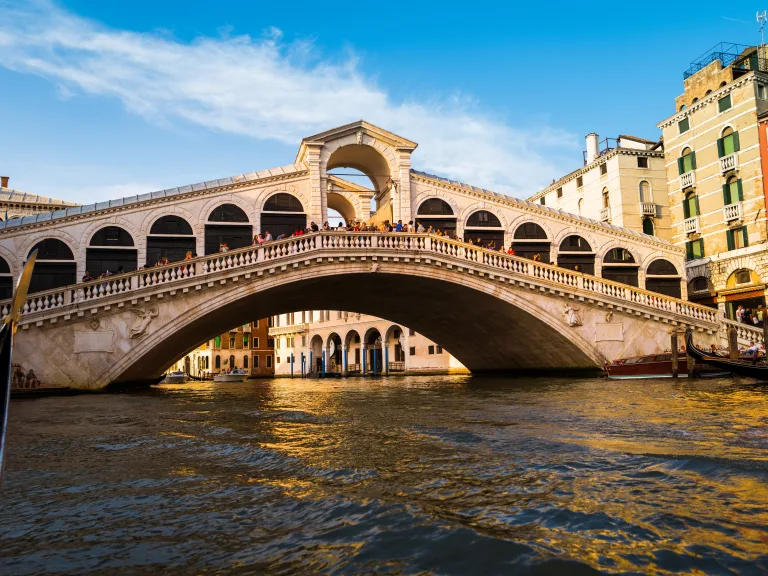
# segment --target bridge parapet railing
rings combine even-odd
[[[434,254],[547,282],[552,284],[625,301],[663,312],[682,316],[691,320],[718,324],[718,314],[716,310],[657,293],[559,267],[487,249],[448,238],[423,234],[331,231],[314,233],[201,257],[190,260],[113,276],[90,282],[29,295],[23,313],[46,311],[76,303],[84,303],[151,287],[170,284],[206,275],[240,269],[319,251],[359,251],[364,253],[372,250],[403,251]],[[10,304],[9,300],[0,303],[0,316],[7,315]]]
[[[736,331],[739,344],[746,345],[752,343],[750,342],[760,343],[764,342],[764,337],[763,328],[742,323],[727,319],[722,321],[726,328],[733,327]]]

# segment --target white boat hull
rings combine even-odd
[[[188,380],[187,376],[166,376],[165,381],[165,383],[173,384],[177,384],[186,383]]]
[[[245,382],[249,374],[221,374],[214,376],[214,382]]]

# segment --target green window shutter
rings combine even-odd
[[[728,205],[731,204],[730,197],[730,188],[728,184],[724,184],[722,188],[723,190],[723,199],[724,205]]]
[[[689,260],[693,259],[692,254],[692,243],[690,242],[686,242],[685,246],[686,250],[686,259]]]
[[[689,118],[684,118],[678,122],[679,132],[681,134],[689,130]]]
[[[685,198],[683,202],[684,218],[685,219],[687,219],[691,217],[690,212],[690,208],[689,199]]]
[[[743,202],[743,195],[742,180],[738,179],[736,183],[737,187],[738,200]]]
[[[700,239],[696,242],[698,242],[698,244],[700,256],[701,257],[703,258],[705,254],[704,250],[704,246],[703,239]]]
[[[727,247],[728,251],[730,251],[734,250],[734,244],[733,231],[729,229],[726,233],[727,243]]]
[[[691,161],[691,170],[696,169],[696,158],[695,153],[693,150],[690,155]]]
[[[700,211],[698,195],[696,195],[692,198],[694,198],[695,208],[695,212],[694,216],[696,216],[700,215],[701,212]]]
[[[678,167],[679,174],[681,175],[684,173],[683,162],[683,158],[681,157],[677,159]]]
[[[734,152],[739,151],[740,149],[739,133],[738,132],[734,132],[732,136],[733,136],[733,144]]]
[[[741,228],[741,232],[743,236],[743,246],[746,247],[749,245],[748,240],[747,228],[748,227],[744,226]]]
[[[718,138],[717,141],[717,146],[718,156],[722,158],[725,154],[724,149],[723,138]]]

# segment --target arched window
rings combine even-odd
[[[699,207],[698,196],[694,192],[690,192],[685,195],[683,204],[684,216],[685,219],[691,218],[699,215]]]
[[[603,259],[602,276],[603,278],[637,287],[638,285],[638,267],[632,254],[624,248],[613,248],[606,253]]]
[[[221,359],[220,355],[216,355],[215,360],[215,369],[220,369],[221,367]]]
[[[726,183],[723,187],[723,195],[724,205],[729,205],[734,204],[743,200],[743,193],[741,181],[736,176],[732,176],[727,179]]]
[[[669,261],[665,259],[655,259],[648,267],[646,273],[646,289],[655,292],[678,298],[681,298],[681,279],[674,265]]]
[[[252,245],[253,239],[253,231],[247,215],[241,208],[233,204],[224,204],[212,210],[205,228],[205,255],[221,252],[225,245],[228,251]]]
[[[249,356],[247,355],[246,354],[243,358],[243,367],[244,369],[248,369],[249,367]]]
[[[650,236],[654,236],[654,227],[653,222],[651,218],[644,218],[642,224],[643,233]]]
[[[86,250],[86,269],[91,276],[97,277],[105,273],[118,274],[137,270],[137,251],[132,237],[129,232],[118,226],[107,226],[97,231],[92,237]]]
[[[472,213],[466,222],[464,240],[468,242],[470,239],[475,243],[488,247],[499,248],[504,244],[504,231],[501,227],[501,223],[497,216],[488,211],[482,210]],[[498,230],[489,230],[494,228]]]
[[[727,156],[740,150],[739,138],[739,134],[730,127],[726,127],[721,134],[721,138],[717,140],[718,153],[719,157]]]
[[[639,195],[641,203],[649,203],[653,202],[653,198],[651,193],[651,189],[650,185],[648,181],[643,180],[639,184]]]
[[[513,248],[516,255],[526,258],[545,263],[550,263],[550,242],[544,229],[536,223],[530,222],[525,222],[517,227],[513,235]]]
[[[712,90],[710,89],[706,91],[705,96],[707,96],[711,94],[712,92]]]
[[[682,110],[686,109],[686,105],[684,104],[680,106],[679,111],[684,111]]]
[[[167,215],[156,220],[150,230],[150,234],[147,238],[146,265],[152,266],[163,258],[167,258],[171,262],[183,261],[189,251],[196,257],[196,242],[191,225],[183,218],[173,215]]]
[[[680,158],[678,158],[678,162],[679,174],[684,174],[696,168],[695,160],[695,155],[690,147],[685,147],[682,151]]]
[[[75,284],[76,280],[76,265],[73,252],[65,243],[58,239],[50,238],[38,242],[30,251],[27,258],[34,250],[38,250],[37,258],[29,288],[30,293],[38,292]]]
[[[224,204],[219,206],[212,211],[208,219],[209,222],[249,222],[247,215],[243,209],[233,204]]]
[[[547,235],[543,228],[537,224],[532,222],[526,222],[517,227],[514,233],[514,239],[527,240],[544,240],[548,239]]]
[[[0,257],[0,300],[8,299],[12,297],[13,289],[13,278],[8,264],[6,260]]]
[[[307,218],[300,200],[291,194],[285,193],[277,193],[268,198],[264,205],[261,216],[261,232],[264,236],[268,231],[274,239],[278,239],[280,236],[289,237],[300,228],[304,230],[307,226]]]
[[[587,274],[594,274],[595,266],[595,255],[590,245],[583,237],[576,235],[570,235],[563,240],[560,245],[557,257],[557,265],[564,268]]]
[[[722,81],[719,86],[719,88],[725,87],[727,84],[727,82],[726,81]]]
[[[578,201],[577,205],[578,209],[578,215],[580,216],[582,215],[583,199],[580,198]]]
[[[695,103],[699,101],[699,99],[698,98],[694,98],[692,101],[692,103]]]
[[[284,212],[305,212],[299,199],[292,195],[287,193],[277,193],[268,198],[263,207],[263,211]]]
[[[229,358],[229,365],[230,369],[234,369],[236,366],[235,357],[234,355],[230,355]]]
[[[634,264],[635,260],[632,254],[626,248],[613,248],[607,252],[604,258],[604,263],[609,264]]]
[[[608,188],[604,188],[602,191],[602,205],[603,209],[610,208],[610,199],[609,192]]]
[[[417,215],[430,216],[439,216],[437,215],[451,216],[454,214],[452,209],[448,203],[439,198],[429,198],[422,203],[418,208]]]
[[[418,207],[416,222],[422,224],[428,231],[430,226],[436,231],[439,230],[452,236],[455,234],[457,220],[450,205],[442,199],[433,197],[426,200]]]

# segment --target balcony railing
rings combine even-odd
[[[642,212],[643,216],[653,216],[655,217],[657,213],[657,209],[655,203],[641,202]]]
[[[685,234],[699,233],[700,227],[699,216],[695,216],[684,220],[684,230]]]
[[[742,202],[737,202],[737,203],[724,206],[723,209],[724,218],[725,222],[729,222],[742,219],[743,215]]]
[[[720,158],[720,164],[721,172],[727,172],[738,168],[738,153],[733,153],[731,154]]]
[[[695,174],[692,170],[681,175],[680,176],[681,189],[685,189],[694,186],[695,182]]]
[[[610,207],[608,207],[602,209],[600,215],[601,221],[605,222],[610,220],[611,216],[611,212]]]
[[[268,335],[272,336],[290,334],[297,334],[307,332],[309,327],[309,323],[300,323],[286,326],[276,327],[272,327],[268,329]]]

